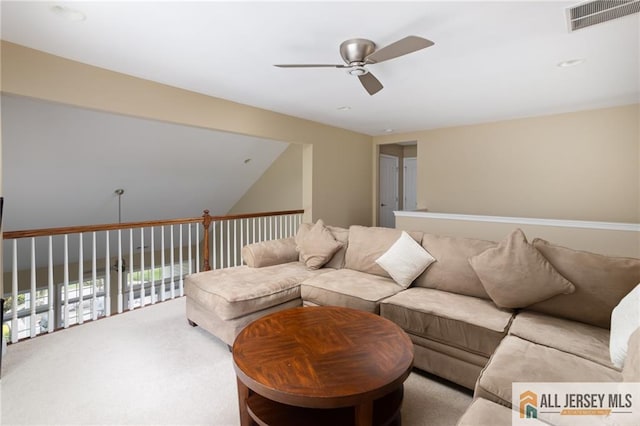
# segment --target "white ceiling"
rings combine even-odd
[[[121,217],[123,222],[194,217],[200,216],[205,208],[213,215],[224,215],[287,147],[286,143],[229,134],[202,129],[92,111],[26,98],[2,95],[2,167],[5,204],[3,227],[5,231],[12,230],[110,223],[118,223],[118,198],[114,191],[120,188],[126,190],[122,196]]]
[[[1,21],[0,34],[2,39],[74,60],[201,93],[373,135],[385,134],[385,128],[400,132],[626,104],[639,101],[640,20],[637,14],[572,33],[567,32],[564,9],[575,2],[542,1],[532,2],[424,2],[192,2],[176,1],[44,2],[3,0],[0,4]],[[285,148],[286,144],[103,113],[4,95],[2,101],[5,230],[116,222],[117,214],[116,188],[123,188],[123,222],[195,216],[205,207],[224,215]],[[355,78],[338,69],[278,69],[273,63],[341,63],[338,47],[343,40],[355,37],[369,38],[382,47],[410,34],[434,40],[435,46],[369,68],[386,87],[370,97]],[[86,20],[68,21],[51,10],[59,4],[84,13]],[[570,68],[558,68],[559,61],[582,58],[584,64]],[[254,159],[245,166],[244,158]]]
[[[571,33],[567,31],[564,8],[577,2],[547,1],[523,2],[446,1],[398,2],[150,2],[23,2],[2,1],[2,39],[78,61],[178,87],[373,135],[382,134],[387,128],[400,132],[626,104],[639,101],[639,18],[637,14]],[[434,46],[397,59],[368,67],[386,87],[379,93],[370,97],[355,78],[338,69],[281,69],[271,66],[277,63],[342,63],[337,48],[343,40],[355,37],[369,38],[382,47],[407,35],[419,35],[435,42]],[[55,4],[66,5],[87,15],[84,21],[70,21],[51,12]],[[587,59],[581,66],[563,69],[556,66],[561,61],[577,58]],[[337,110],[342,106],[352,107],[347,111]]]

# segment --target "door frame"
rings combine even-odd
[[[396,185],[394,186],[395,198],[393,211],[398,210],[399,206],[399,176],[400,158],[396,156],[385,154],[380,153],[378,157],[378,177],[377,212],[377,226],[382,226],[381,220],[382,218],[382,202],[381,191],[382,187],[381,185],[382,175],[380,165],[381,159],[386,158],[395,161],[395,177]]]

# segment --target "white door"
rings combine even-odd
[[[379,210],[379,226],[393,228],[395,227],[395,217],[393,212],[398,209],[398,172],[399,158],[381,154],[379,160],[379,199],[380,203]]]
[[[403,206],[403,210],[417,210],[417,191],[416,187],[417,179],[417,162],[415,157],[412,158],[404,158],[403,191],[404,191],[403,198],[404,202]]]

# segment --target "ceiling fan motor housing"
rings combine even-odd
[[[349,65],[360,66],[364,65],[365,58],[374,52],[376,47],[375,43],[370,40],[359,38],[346,40],[340,44],[340,53],[344,61]]]

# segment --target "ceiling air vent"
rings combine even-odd
[[[567,15],[569,23],[569,30],[570,32],[632,14],[640,12],[640,0],[597,0],[578,4],[567,9]]]

